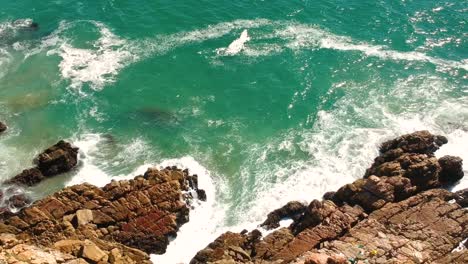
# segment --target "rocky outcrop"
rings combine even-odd
[[[7,130],[7,127],[4,123],[0,122],[0,133],[1,133]]]
[[[29,186],[35,185],[44,179],[55,175],[70,171],[77,163],[78,149],[67,142],[61,140],[56,144],[40,153],[35,160],[36,167],[24,170],[19,174],[15,176],[5,183]]]
[[[453,198],[453,194],[443,189],[433,189],[414,196],[398,203],[390,203],[380,209],[370,214],[368,218],[362,221],[351,229],[348,233],[336,240],[324,244],[321,249],[312,251],[329,255],[335,255],[339,254],[352,261],[366,260],[369,264],[376,263],[467,263],[465,262],[440,262],[468,236],[468,213],[457,202],[450,202]]]
[[[198,189],[197,177],[190,175],[187,170],[183,171],[174,167],[161,170],[150,168],[144,175],[138,176],[131,180],[114,181],[101,188],[86,183],[68,187],[33,204],[17,213],[4,212],[0,217],[0,233],[9,233],[19,237],[27,244],[56,250],[91,263],[150,263],[148,254],[152,253],[161,254],[165,252],[170,237],[175,236],[180,226],[189,220],[189,209],[192,198],[192,192],[196,193]]]
[[[302,215],[307,207],[307,206],[302,203],[298,201],[293,201],[288,203],[284,206],[269,213],[266,220],[261,224],[261,226],[267,229],[272,229],[276,228],[280,226],[279,222],[283,219],[288,218],[295,219]]]
[[[305,263],[309,264],[342,263],[465,263],[467,250],[452,252],[468,235],[468,214],[464,208],[468,205],[468,190],[453,193],[439,188],[454,184],[463,177],[462,162],[458,157],[447,156],[438,160],[433,153],[447,141],[445,137],[433,135],[426,131],[419,131],[383,143],[380,149],[381,153],[366,172],[363,178],[342,187],[337,191],[326,193],[323,201],[313,200],[307,208],[298,210],[293,222],[288,228],[282,228],[273,232],[262,238],[256,230],[254,237],[252,233],[225,233],[207,247],[196,254],[191,263]],[[287,205],[270,213],[263,225],[267,227],[277,227],[280,218],[291,217]]]

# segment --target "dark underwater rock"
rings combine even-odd
[[[0,133],[1,133],[7,130],[7,127],[4,123],[0,122]]]

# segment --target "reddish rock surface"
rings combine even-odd
[[[464,207],[468,206],[468,189],[453,193],[440,188],[454,183],[463,177],[462,162],[458,157],[447,156],[438,160],[434,155],[435,151],[448,140],[442,136],[435,136],[426,131],[419,131],[382,143],[381,152],[363,178],[344,186],[337,191],[325,194],[323,201],[314,200],[297,216],[289,227],[277,230],[262,238],[257,231],[255,237],[250,233],[225,233],[197,254],[190,264],[212,263],[295,263],[299,264],[360,263],[466,263],[468,252],[463,246],[459,251],[454,251],[468,235],[468,213]],[[286,206],[269,213],[264,225],[268,227],[275,227],[282,217],[291,217]]]
[[[196,176],[190,176],[187,170],[183,171],[174,167],[161,170],[149,169],[144,175],[136,177],[132,180],[113,181],[102,188],[96,187],[86,183],[69,187],[62,190],[37,202],[15,214],[9,213],[0,214],[0,233],[10,233],[23,239],[25,243],[47,248],[57,248],[62,252],[87,261],[91,263],[106,263],[112,259],[115,263],[150,263],[148,254],[152,253],[163,254],[169,242],[168,237],[176,235],[178,228],[189,220],[189,208],[188,203],[191,197],[186,194],[191,186],[197,186]],[[116,257],[120,262],[114,261]]]

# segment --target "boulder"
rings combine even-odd
[[[450,156],[447,155],[442,157],[438,160],[441,170],[439,177],[439,181],[444,185],[452,185],[456,183],[463,178],[464,175],[462,163],[462,159],[460,157]]]
[[[37,167],[46,177],[51,176],[66,172],[72,169],[77,164],[78,148],[74,147],[69,143],[62,140],[56,144],[49,148],[43,151],[36,159]]]
[[[12,184],[28,186],[32,186],[37,184],[46,178],[62,173],[70,171],[77,164],[78,152],[78,148],[74,147],[69,143],[62,140],[40,153],[35,160],[37,166],[33,168],[23,170],[22,172],[6,182],[6,184]]]
[[[105,252],[101,250],[98,246],[89,240],[85,240],[83,244],[81,255],[84,259],[88,260],[92,263],[97,263],[101,261],[106,262],[107,262],[108,256]]]
[[[92,222],[93,220],[93,213],[91,210],[87,209],[76,210],[76,225],[78,226],[85,225]]]

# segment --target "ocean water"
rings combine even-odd
[[[200,0],[196,1],[102,0],[9,1],[0,0],[0,119],[9,125],[9,131],[0,137],[0,180],[7,179],[31,164],[36,154],[60,139],[67,139],[80,147],[80,163],[76,170],[49,180],[30,190],[35,198],[39,198],[65,186],[85,182],[102,186],[111,180],[129,178],[145,171],[147,167],[175,165],[186,168],[199,175],[201,187],[207,189],[208,201],[191,210],[191,219],[171,243],[165,256],[151,256],[155,263],[187,263],[195,253],[224,231],[255,227],[272,210],[293,199],[309,201],[361,176],[377,154],[379,142],[404,133],[425,129],[447,136],[450,142],[437,152],[438,156],[449,154],[461,156],[468,162],[468,6],[466,1],[455,0],[303,1],[248,1]],[[40,25],[37,30],[30,30],[32,20]],[[455,189],[468,187],[465,179]]]

